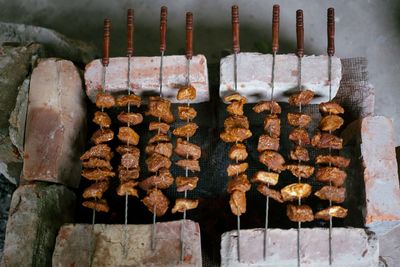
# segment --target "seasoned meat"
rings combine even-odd
[[[179,119],[185,121],[189,120],[193,120],[197,115],[197,111],[192,107],[186,106],[178,106],[178,115]]]
[[[146,146],[145,151],[146,154],[150,155],[154,153],[157,153],[166,157],[169,158],[172,156],[172,147],[173,149],[172,143],[159,143],[155,144],[150,144]]]
[[[84,169],[83,171],[82,169],[81,175],[85,178],[89,180],[102,180],[110,178],[115,176],[115,173],[112,171],[105,169]]]
[[[268,111],[272,113],[273,114],[280,114],[281,112],[281,108],[279,104],[277,102],[273,101],[261,101],[253,107],[253,111],[257,113],[262,113],[260,112]]]
[[[106,200],[104,199],[100,199],[98,200],[94,200],[84,201],[82,204],[82,206],[87,207],[85,208],[95,209],[97,213],[98,212],[109,212],[109,207]]]
[[[189,142],[180,138],[178,138],[177,141],[174,151],[177,155],[183,158],[185,158],[197,160],[201,157],[201,149],[199,146]]]
[[[283,200],[280,192],[276,190],[270,189],[267,185],[263,184],[261,184],[257,187],[257,191],[258,191],[262,194],[267,197],[269,197],[280,203],[283,203]]]
[[[325,115],[321,120],[319,124],[319,128],[323,131],[334,131],[338,129],[343,125],[344,121],[340,116],[336,115]]]
[[[227,190],[227,192],[231,194],[232,193],[235,191],[237,191],[246,192],[250,190],[251,186],[250,182],[248,181],[247,176],[247,175],[243,173],[233,177],[228,183]]]
[[[243,111],[244,104],[247,102],[247,99],[245,98],[239,101],[235,101],[228,105],[226,109],[229,114],[234,115],[242,115],[244,114]]]
[[[310,222],[314,220],[314,217],[312,209],[307,205],[302,205],[298,206],[296,205],[288,204],[286,213],[289,219],[294,222]]]
[[[149,172],[156,172],[160,169],[162,168],[166,168],[169,169],[171,165],[171,163],[170,159],[164,156],[157,153],[153,153],[150,157],[145,160]]]
[[[184,192],[185,190],[189,191],[194,189],[198,186],[197,185],[199,178],[195,176],[191,177],[178,176],[175,180],[176,187],[177,192]]]
[[[259,161],[273,171],[278,172],[278,173],[284,170],[285,170],[285,165],[284,167],[285,162],[284,158],[277,152],[273,151],[263,151],[259,156]]]
[[[303,183],[294,183],[289,185],[288,185],[281,189],[281,194],[284,201],[290,201],[307,198],[311,193],[312,189],[311,185]]]
[[[122,182],[130,180],[133,180],[139,178],[140,174],[140,170],[139,168],[131,169],[127,169],[122,166],[119,166],[118,169],[118,177],[120,180]]]
[[[275,185],[277,184],[279,179],[279,175],[278,173],[263,171],[257,171],[254,175],[252,181],[252,182],[257,183],[267,184],[271,185]]]
[[[241,191],[236,190],[230,195],[230,199],[229,203],[231,208],[232,213],[235,215],[240,216],[246,212],[246,197],[245,193]]]
[[[290,96],[288,101],[290,105],[294,106],[298,106],[301,104],[302,106],[306,105],[310,103],[314,96],[314,92],[310,90],[303,90],[303,91],[296,93]]]
[[[182,159],[180,160],[179,160],[175,163],[176,165],[181,167],[185,169],[187,168],[189,170],[193,172],[198,171],[200,171],[200,167],[199,162],[198,160]]]
[[[315,163],[318,164],[324,164],[328,165],[330,164],[333,166],[340,168],[346,168],[348,167],[350,163],[350,159],[340,156],[324,155],[318,155],[315,160]]]
[[[154,213],[154,210],[157,217],[163,216],[167,211],[168,210],[169,202],[168,198],[159,190],[157,189],[153,189],[149,190],[146,197],[144,197],[142,201],[146,207],[147,207],[150,212]]]
[[[122,155],[121,160],[121,165],[124,167],[128,169],[134,168],[138,168],[139,164],[139,155],[131,153],[126,153]]]
[[[310,144],[310,138],[308,133],[305,129],[299,128],[294,128],[289,134],[289,140],[290,140],[296,144],[296,145],[305,146]]]
[[[264,132],[269,134],[270,136],[274,138],[278,138],[280,135],[280,119],[276,116],[278,115],[269,115],[265,117],[264,122]]]
[[[132,125],[137,125],[143,122],[143,118],[142,114],[138,113],[131,113],[121,112],[117,117],[118,120],[122,123],[124,123]]]
[[[161,134],[157,134],[149,139],[148,144],[151,144],[161,142],[170,142],[170,138],[165,134],[159,133]]]
[[[196,132],[198,128],[198,125],[195,123],[191,122],[179,127],[174,129],[172,133],[176,136],[181,137],[192,137]]]
[[[98,144],[100,145],[93,146],[80,157],[80,160],[87,160],[90,158],[94,157],[104,159],[108,161],[110,161],[113,156],[113,152],[112,154],[111,149],[107,144]]]
[[[338,104],[334,102],[326,102],[324,103],[320,103],[319,105],[319,109],[322,114],[333,114],[337,115],[338,114],[342,114],[344,113],[344,109]]]
[[[286,165],[286,170],[290,171],[294,176],[302,178],[309,178],[314,172],[314,167],[312,166],[307,165],[289,164],[290,165]]]
[[[109,188],[109,184],[108,180],[104,180],[94,183],[85,189],[82,195],[84,199],[90,198],[94,198],[101,199],[105,191]]]
[[[112,170],[112,165],[111,167],[110,161],[108,161],[98,158],[89,158],[89,160],[85,161],[82,162],[82,166],[85,168],[98,168],[103,169]]]
[[[110,129],[99,129],[92,135],[91,140],[93,143],[97,145],[103,143],[111,141],[114,137],[114,134],[112,130]]]
[[[343,148],[343,139],[331,134],[327,133],[325,133],[317,132],[315,136],[311,139],[311,142],[312,146],[320,149],[329,148],[333,149],[337,149],[339,150]]]
[[[288,122],[290,126],[304,128],[308,127],[308,126],[312,119],[311,120],[311,116],[305,114],[299,113],[288,113],[287,116]]]
[[[99,111],[96,111],[94,115],[94,117],[92,121],[101,127],[105,128],[109,128],[111,124],[111,119],[107,113]]]
[[[240,161],[241,161],[245,160],[248,156],[247,150],[245,145],[241,143],[236,143],[238,144],[233,144],[230,149],[228,155],[231,160]]]
[[[113,96],[109,94],[105,93],[98,93],[96,96],[96,106],[99,108],[110,108],[114,106],[115,106],[115,100]]]
[[[314,193],[317,197],[323,200],[330,200],[333,202],[340,203],[344,202],[346,193],[346,189],[344,187],[324,186],[321,189]]]
[[[329,182],[330,178],[333,186],[339,187],[342,186],[347,176],[346,172],[343,171],[336,167],[322,167],[317,170],[316,175],[316,180],[322,182]]]
[[[224,126],[225,130],[228,130],[234,128],[242,128],[249,129],[249,122],[246,116],[238,115],[234,115],[227,117],[224,122]]]
[[[290,157],[292,160],[305,162],[310,160],[308,150],[304,147],[300,146],[296,146],[293,150],[290,151]]]
[[[149,115],[158,118],[159,118],[163,121],[169,124],[173,122],[175,120],[171,110],[171,103],[169,100],[161,98],[157,96],[151,96],[150,98],[149,96],[148,111],[144,114]]]
[[[248,167],[248,163],[246,162],[242,162],[244,163],[233,164],[229,164],[229,166],[227,168],[227,174],[228,176],[232,176],[240,174],[246,171]]]
[[[149,131],[159,131],[159,133],[163,134],[167,134],[171,126],[166,123],[162,122],[157,122],[151,121],[149,125]]]
[[[232,128],[228,130],[226,130],[220,134],[220,138],[225,142],[242,142],[247,139],[251,137],[252,135],[251,131],[249,129],[241,128]]]
[[[141,189],[146,191],[155,188],[162,189],[166,189],[170,187],[173,183],[174,182],[174,178],[168,169],[162,167],[159,171],[158,175],[154,175],[147,178],[140,182],[139,185]]]
[[[243,96],[236,92],[233,92],[228,95],[224,97],[224,101],[227,103],[232,103],[236,101],[243,101],[247,102],[247,101],[246,97]]]
[[[141,103],[141,97],[137,95],[133,94],[129,94],[131,95],[124,95],[116,99],[116,102],[117,106],[121,107],[126,106],[129,104],[133,106],[140,107]]]
[[[116,191],[118,196],[125,196],[126,194],[130,196],[137,197],[139,197],[138,192],[139,191],[135,188],[137,185],[139,183],[132,180],[130,180],[122,183],[117,187]]]
[[[185,198],[177,198],[174,206],[171,212],[174,213],[179,212],[183,213],[185,211],[197,208],[198,204],[199,201]]]
[[[128,153],[130,153],[136,155],[137,155],[138,158],[140,156],[140,152],[139,148],[136,147],[132,145],[129,146],[125,145],[119,145],[116,149],[117,152],[121,155]]]
[[[139,142],[139,136],[132,128],[128,127],[120,127],[119,130],[118,135],[118,139],[121,141],[130,145],[137,145]]]
[[[340,218],[344,218],[347,216],[348,210],[340,206],[331,206],[327,208],[320,211],[316,212],[315,217],[315,219],[320,219],[324,220],[329,221],[330,217]]]
[[[177,94],[177,100],[194,100],[196,97],[196,89],[191,85],[187,85],[180,87]]]
[[[267,150],[279,151],[279,138],[273,138],[266,134],[264,134],[260,136],[258,142],[257,151],[260,152]]]

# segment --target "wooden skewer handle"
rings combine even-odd
[[[193,53],[193,15],[191,12],[187,12],[186,15],[186,55],[187,59],[192,59]]]
[[[232,6],[232,13],[231,11],[232,19],[232,31],[233,45],[233,49],[234,53],[238,53],[240,52],[240,48],[239,23],[239,9],[237,5],[233,5],[235,6]]]
[[[109,62],[109,55],[110,37],[110,29],[111,23],[109,19],[104,19],[103,30],[103,50],[102,65],[104,66],[108,66]]]
[[[279,30],[280,12],[280,6],[278,5],[274,5],[273,8],[272,28],[272,52],[276,54],[279,48]]]
[[[296,55],[299,57],[303,57],[304,53],[304,28],[303,15],[303,11],[301,10],[297,10],[296,13],[296,28],[297,40],[297,44]]]
[[[327,33],[328,43],[327,52],[329,56],[333,56],[335,52],[335,46],[334,42],[335,32],[335,21],[334,8],[329,8],[327,11]]]
[[[166,50],[166,41],[167,23],[167,13],[168,13],[166,5],[161,7],[160,18],[160,52],[165,52]]]
[[[132,56],[134,51],[134,13],[132,9],[128,9],[127,14],[127,54],[128,56]]]

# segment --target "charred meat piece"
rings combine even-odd
[[[104,169],[84,169],[83,171],[82,169],[81,175],[85,178],[89,180],[102,180],[110,178],[115,176],[115,173],[112,171]]]
[[[117,152],[121,155],[128,153],[130,153],[136,155],[137,155],[138,158],[140,156],[140,152],[139,148],[136,147],[131,145],[130,146],[124,145],[119,145],[116,149]]]
[[[302,105],[302,106],[306,105],[310,103],[314,96],[314,92],[310,90],[303,90],[303,91],[296,93],[290,96],[288,101],[290,105],[295,106],[297,106]]]
[[[227,117],[224,122],[224,128],[225,130],[229,130],[233,128],[242,128],[249,129],[249,122],[246,116],[238,115],[234,115]]]
[[[189,142],[180,138],[178,138],[177,141],[174,151],[177,155],[183,158],[185,158],[197,160],[201,157],[201,149],[199,146]]]
[[[311,142],[312,146],[321,149],[328,148],[335,149],[339,150],[343,148],[343,139],[331,134],[327,133],[325,133],[317,132],[315,136],[311,139]]]
[[[235,92],[233,93],[232,93],[224,97],[224,101],[227,103],[232,103],[236,101],[244,101],[246,104],[247,100],[246,97],[243,96],[236,92]]]
[[[315,163],[318,164],[330,164],[333,166],[340,168],[346,168],[348,167],[350,163],[350,159],[340,156],[324,155],[318,155],[315,160]]]
[[[156,172],[160,169],[162,168],[166,168],[169,169],[171,165],[171,163],[170,159],[164,156],[157,153],[153,153],[150,157],[145,160],[149,172]]]
[[[110,161],[113,156],[113,152],[112,154],[111,149],[107,144],[98,144],[100,145],[93,146],[80,157],[80,160],[87,160],[90,158],[94,157],[104,159],[108,161]]]
[[[194,189],[198,186],[197,185],[199,178],[195,176],[191,177],[178,176],[177,178],[176,176],[175,183],[177,188],[177,192],[184,192],[185,190],[189,191]]]
[[[93,143],[97,145],[103,143],[111,141],[114,137],[114,134],[112,130],[110,129],[99,129],[92,135],[91,140]]]
[[[346,189],[344,187],[324,186],[321,189],[314,193],[317,197],[323,200],[330,200],[333,202],[340,203],[344,202],[346,193]]]
[[[290,151],[290,157],[292,160],[305,162],[310,160],[308,150],[304,147],[300,146],[296,146],[293,150]]]
[[[96,168],[112,170],[112,165],[111,167],[110,161],[108,161],[98,158],[90,158],[89,160],[85,161],[82,162],[82,166],[85,168],[92,168],[90,169]]]
[[[176,136],[181,137],[192,137],[196,132],[198,128],[198,125],[195,123],[191,122],[179,127],[174,129],[172,133]]]
[[[149,127],[149,131],[159,131],[159,133],[163,134],[167,134],[171,126],[166,123],[162,122],[156,122],[152,121],[154,122],[150,122]]]
[[[336,114],[334,115],[342,114],[344,113],[344,109],[338,104],[334,102],[327,102],[323,103],[320,103],[319,105],[319,109],[322,114]]]
[[[317,170],[316,175],[316,180],[322,182],[327,182],[331,179],[332,184],[337,187],[338,187],[342,186],[347,176],[346,172],[343,171],[336,167],[322,167]]]
[[[98,212],[105,212],[105,213],[109,212],[109,207],[106,200],[105,199],[101,199],[99,200],[95,200],[85,201],[82,203],[82,207],[83,206],[90,209],[95,209],[97,213]]]
[[[245,145],[241,143],[236,143],[238,144],[233,144],[230,149],[228,154],[230,159],[233,160],[237,161],[241,161],[245,160],[248,156],[247,150]]]
[[[267,184],[271,185],[275,185],[277,184],[279,179],[279,175],[278,173],[263,171],[259,171],[255,173],[253,177],[252,182],[257,183]]]
[[[263,184],[261,184],[257,187],[257,191],[258,191],[262,194],[267,197],[269,197],[280,203],[281,203],[285,202],[283,200],[280,192],[276,190],[270,189],[267,185]]]
[[[118,139],[123,142],[132,145],[137,145],[139,141],[139,136],[132,128],[128,127],[120,127],[119,130],[118,135]]]
[[[159,118],[163,121],[169,124],[173,122],[174,121],[174,117],[171,110],[171,103],[169,100],[161,98],[157,96],[151,96],[150,98],[149,96],[148,110],[145,115],[149,115],[154,117]]]
[[[179,160],[175,163],[176,165],[181,167],[185,169],[187,168],[189,170],[193,172],[198,171],[200,171],[200,167],[199,162],[198,160],[182,159],[180,160]]]
[[[243,110],[244,104],[248,101],[245,98],[244,99],[239,101],[235,101],[228,105],[226,109],[229,114],[234,115],[243,115]]]
[[[293,126],[294,127],[307,128],[311,121],[311,116],[305,114],[299,113],[288,113],[287,116],[288,121],[289,125]]]
[[[298,206],[296,205],[288,204],[286,213],[289,219],[294,222],[310,222],[314,220],[314,215],[312,209],[307,205],[302,205]]]
[[[280,135],[280,119],[276,116],[278,115],[269,115],[265,117],[264,122],[264,132],[268,133],[271,137],[276,138],[278,138]]]
[[[323,131],[334,131],[338,129],[343,125],[344,121],[340,116],[336,115],[325,115],[321,120],[319,124],[319,128]]]
[[[263,151],[259,156],[259,161],[273,171],[280,173],[281,171],[285,170],[285,165],[284,167],[285,162],[284,158],[277,152],[273,151]]]
[[[247,139],[251,137],[252,135],[251,131],[249,129],[241,128],[232,128],[228,130],[226,130],[220,134],[220,138],[225,142],[242,142]]]
[[[227,168],[227,172],[228,176],[232,176],[240,174],[246,171],[248,167],[248,163],[246,162],[242,162],[244,163],[233,164],[229,164],[229,166]]]
[[[196,97],[196,89],[191,85],[186,85],[179,88],[177,96],[177,100],[194,100]]]
[[[94,183],[84,190],[82,197],[86,199],[89,198],[94,198],[101,199],[105,191],[109,188],[109,184],[108,180],[102,180],[104,181],[99,181],[95,183]]]
[[[310,144],[310,138],[308,132],[304,129],[300,128],[296,128],[292,130],[289,135],[289,139],[297,145],[301,146],[305,146]]]
[[[118,120],[122,123],[124,123],[132,125],[137,125],[143,122],[143,118],[142,114],[138,113],[134,113],[128,112],[130,113],[122,112],[117,117]]]
[[[157,134],[149,139],[148,144],[151,144],[161,142],[170,142],[170,138],[165,134],[159,133],[161,134]]]
[[[286,165],[286,170],[289,170],[294,176],[302,178],[309,178],[314,172],[314,167],[312,166],[307,165],[289,164],[290,165]]]
[[[140,170],[139,168],[131,169],[127,169],[122,166],[119,166],[118,169],[118,178],[119,178],[121,182],[123,182],[136,179],[139,178],[140,174]]]
[[[142,201],[151,213],[155,213],[157,217],[163,216],[167,211],[168,210],[169,202],[168,198],[161,191],[157,189],[152,189],[150,190],[149,190],[146,197],[144,197]]]
[[[138,168],[139,164],[139,155],[131,153],[126,153],[122,155],[121,160],[121,165],[124,167],[128,169],[134,168]]]
[[[145,151],[146,154],[150,155],[154,153],[157,153],[166,157],[169,158],[172,156],[172,147],[173,147],[171,143],[159,143],[155,144],[150,144],[146,146]]]
[[[185,211],[197,208],[198,204],[199,201],[185,198],[177,198],[174,206],[171,212],[174,213],[179,212],[183,213]]]
[[[113,96],[109,94],[105,93],[98,93],[96,96],[96,106],[99,108],[110,108],[114,106],[115,106],[115,100]]]
[[[227,190],[227,192],[231,194],[232,193],[235,191],[237,191],[246,192],[250,190],[251,186],[251,185],[247,178],[247,175],[243,173],[243,174],[238,175],[233,177],[228,183]]]
[[[316,212],[315,217],[315,219],[320,219],[328,221],[330,219],[330,215],[331,217],[340,218],[344,218],[347,216],[348,210],[340,206],[331,206],[327,208],[320,211]]]
[[[146,191],[152,189],[152,188],[165,189],[169,188],[173,183],[174,179],[172,175],[169,170],[165,168],[161,168],[158,174],[159,175],[154,175],[147,178],[139,183],[139,185],[141,189]]]
[[[253,107],[253,111],[257,113],[262,113],[260,112],[268,111],[272,113],[273,114],[280,114],[281,112],[281,108],[279,104],[277,102],[273,101],[261,101]]]
[[[244,192],[236,190],[230,195],[230,200],[229,202],[231,210],[234,215],[240,216],[246,212],[246,197],[245,192]]]
[[[129,94],[131,95],[125,95],[120,97],[116,99],[116,105],[120,107],[127,106],[128,104],[133,106],[140,107],[141,103],[141,97],[137,95],[133,94]]]
[[[107,113],[99,111],[96,111],[94,115],[94,117],[92,121],[98,125],[103,128],[109,128],[111,124],[111,119]]]
[[[185,121],[189,120],[193,120],[197,115],[197,111],[192,107],[186,106],[178,106],[178,115],[179,119]]]
[[[279,138],[273,138],[266,134],[264,134],[260,136],[258,142],[257,151],[261,152],[267,150],[279,151]]]
[[[311,193],[312,192],[312,188],[309,184],[301,183],[294,183],[289,185],[288,185],[281,189],[281,194],[284,201],[292,201],[294,200],[307,198]]]
[[[121,196],[125,196],[126,194],[130,196],[137,197],[139,197],[138,192],[139,191],[135,188],[137,185],[139,183],[132,180],[121,183],[116,189],[117,195]]]

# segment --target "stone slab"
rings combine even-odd
[[[72,266],[78,267],[83,266],[89,266],[90,258],[92,258],[92,266],[161,266],[165,267],[170,266],[202,266],[200,234],[200,229],[198,224],[187,219],[184,224],[180,221],[175,221],[156,224],[156,244],[154,252],[151,249],[151,241],[152,225],[106,225],[96,224],[93,229],[91,225],[81,224],[69,224],[62,227],[59,232],[53,257],[53,267]],[[181,245],[180,240],[181,225],[184,226],[184,233],[183,237],[185,254],[183,262],[180,262]],[[127,233],[126,249],[127,253],[124,255],[123,251],[125,239],[125,233]]]
[[[159,95],[159,81],[160,57],[131,57],[130,81],[130,85],[134,92],[139,95]],[[169,99],[173,102],[177,102],[176,95],[179,87],[186,83],[187,71],[187,61],[185,56],[164,56],[163,63],[163,96]],[[197,96],[193,103],[197,103],[209,101],[207,59],[202,55],[197,55],[192,58],[190,66],[190,81],[197,91]],[[106,73],[106,89],[114,94],[123,93],[125,94],[127,90],[127,77],[128,57],[118,57],[116,58],[111,58]],[[95,103],[95,98],[98,91],[102,89],[102,62],[98,59],[86,64],[85,75],[86,92],[91,101]]]
[[[255,103],[264,100],[270,99],[271,92],[272,54],[248,53],[239,53],[237,56],[237,88],[239,92],[247,97],[249,103]],[[313,90],[316,94],[311,103],[316,104],[330,100],[329,99],[328,72],[328,56],[304,56],[302,63],[302,83],[303,87]],[[287,102],[290,95],[297,90],[298,78],[298,57],[292,54],[276,55],[275,72],[275,81],[274,98],[278,101],[283,102]],[[234,88],[234,56],[230,55],[221,59],[220,66],[220,96],[222,97],[231,92]],[[339,88],[342,73],[341,62],[339,58],[333,56],[332,61],[332,98],[335,96]]]
[[[287,230],[279,229],[270,229],[268,233],[268,248],[266,262],[263,258],[263,250],[264,234],[263,229],[251,229],[240,231],[241,263],[237,259],[237,231],[226,232],[222,235],[221,248],[221,266],[238,267],[252,267],[259,266],[270,267],[274,266],[287,267],[297,266],[297,229],[291,229]],[[355,267],[378,266],[379,246],[375,234],[362,229],[354,228],[333,228],[332,239],[333,266],[350,266]],[[301,229],[301,237],[300,248],[301,258],[301,266],[306,267],[318,267],[329,266],[328,233],[328,229],[324,228],[315,228],[311,229]]]

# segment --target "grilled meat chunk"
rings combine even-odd
[[[281,112],[281,108],[279,104],[277,102],[273,101],[261,101],[253,107],[253,111],[257,113],[262,113],[260,112],[268,111],[272,113],[273,114],[280,114]]]
[[[297,106],[302,105],[302,106],[306,105],[310,103],[314,96],[314,92],[310,90],[301,90],[303,91],[294,94],[290,96],[288,101],[290,105],[295,106]]]
[[[248,167],[248,163],[246,162],[242,162],[244,163],[233,164],[229,164],[229,166],[227,168],[227,172],[228,176],[232,176],[240,174],[246,171]]]
[[[321,219],[327,221],[329,221],[330,217],[340,218],[344,218],[347,216],[348,210],[340,206],[331,206],[327,208],[320,211],[316,212],[315,217],[315,219]]]
[[[158,118],[159,118],[163,121],[169,124],[173,122],[175,120],[171,110],[171,103],[169,100],[161,98],[157,96],[151,96],[150,98],[149,96],[148,111],[144,114],[149,115]]]
[[[336,114],[334,115],[342,114],[344,113],[344,109],[338,104],[334,102],[327,102],[323,103],[320,103],[319,105],[319,109],[322,114]]]
[[[197,111],[192,107],[186,106],[178,106],[178,115],[179,119],[185,121],[189,120],[193,120],[197,115]]]
[[[120,127],[119,130],[118,135],[118,139],[122,142],[132,145],[137,145],[139,142],[139,136],[132,128],[128,127]]]
[[[166,168],[169,169],[171,165],[171,163],[170,159],[164,156],[157,153],[153,153],[150,157],[145,160],[149,172],[156,172],[160,169],[162,168]]]
[[[198,186],[197,185],[199,178],[195,176],[191,177],[178,176],[177,178],[176,176],[175,183],[177,188],[177,192],[184,192],[185,190],[189,191],[194,189]]]
[[[122,183],[117,187],[116,191],[118,196],[124,196],[127,194],[128,196],[139,197],[138,192],[139,191],[135,188],[137,185],[139,183],[132,180],[130,180]]]
[[[138,113],[134,113],[128,112],[130,113],[125,112],[121,112],[117,117],[118,120],[122,123],[124,123],[132,125],[137,125],[143,122],[143,118],[142,114]]]
[[[241,143],[236,143],[238,144],[233,144],[230,149],[228,154],[230,159],[233,160],[237,161],[241,161],[245,160],[248,156],[247,150],[245,145]]]
[[[172,133],[176,136],[181,137],[192,137],[196,132],[198,128],[198,125],[195,123],[191,122],[179,127],[174,129]]]
[[[247,117],[242,115],[233,115],[228,117],[227,117],[224,122],[224,129],[227,131],[233,128],[242,128],[249,129],[249,122]]]
[[[109,94],[105,93],[98,93],[96,96],[96,106],[99,108],[110,108],[114,106],[115,106],[115,100],[113,96]]]
[[[173,184],[174,180],[174,179],[172,175],[169,170],[165,168],[161,168],[159,171],[158,175],[154,175],[147,178],[139,183],[139,187],[143,190],[147,191],[153,188],[163,189],[167,189],[168,188]]]
[[[310,222],[314,220],[314,215],[312,209],[307,205],[302,205],[298,206],[296,205],[288,204],[286,213],[289,219],[294,222]]]
[[[263,151],[259,156],[259,161],[273,171],[276,172],[280,173],[281,171],[285,170],[285,165],[284,167],[285,162],[284,158],[277,152],[273,151]]]
[[[321,149],[328,148],[335,149],[339,150],[343,148],[343,139],[331,134],[327,133],[325,133],[317,132],[315,136],[311,139],[311,142],[312,146]]]
[[[305,146],[310,144],[310,138],[308,132],[304,129],[300,128],[296,128],[292,130],[289,135],[289,139],[297,145],[301,146]]]
[[[106,200],[105,199],[102,199],[98,200],[93,200],[85,201],[82,203],[82,207],[83,206],[90,209],[95,209],[97,213],[98,212],[105,212],[105,213],[109,212],[109,207]]]
[[[288,164],[290,165],[286,165],[286,170],[289,170],[294,176],[302,178],[309,178],[314,172],[314,167],[312,166],[306,165],[292,164]]]
[[[131,153],[126,153],[122,155],[121,160],[121,165],[124,167],[128,169],[134,168],[138,168],[139,164],[139,155]]]
[[[235,101],[228,105],[226,109],[229,114],[234,115],[242,115],[244,114],[243,111],[244,104],[248,101],[247,100],[245,97],[244,99],[237,101]]]
[[[179,160],[175,163],[176,165],[181,167],[185,169],[187,168],[189,170],[193,172],[200,171],[200,167],[199,162],[198,160],[182,159],[180,160]]]
[[[290,151],[290,157],[292,160],[306,162],[310,160],[308,150],[304,147],[300,146],[296,146],[293,150]]]
[[[111,141],[114,137],[114,132],[110,129],[99,129],[92,135],[91,140],[94,144],[99,145],[97,144],[105,143]]]
[[[267,197],[269,197],[280,203],[281,203],[285,202],[283,200],[280,192],[276,190],[270,189],[267,185],[263,184],[261,184],[257,187],[257,191],[258,191],[262,194]]]
[[[220,138],[225,142],[242,142],[247,139],[251,137],[252,135],[251,131],[249,129],[241,128],[232,128],[228,130],[226,130],[220,134]]]
[[[127,169],[124,167],[120,165],[118,168],[118,178],[119,178],[121,182],[123,182],[136,179],[139,178],[140,174],[140,170],[139,168],[131,169]]]
[[[248,181],[247,176],[247,175],[243,173],[233,177],[228,183],[227,190],[227,192],[231,194],[232,193],[235,191],[237,191],[246,192],[250,190],[251,186],[250,182]]]
[[[98,158],[89,158],[89,160],[85,161],[82,162],[82,166],[85,168],[98,168],[103,169],[112,170],[112,165],[111,167],[110,161],[108,161]]]
[[[80,157],[80,160],[87,160],[90,158],[94,157],[104,159],[108,161],[110,161],[113,156],[113,152],[112,154],[111,149],[107,144],[98,144],[100,145],[93,146]]]
[[[338,187],[342,186],[347,176],[346,172],[343,171],[336,167],[322,167],[317,170],[316,175],[316,180],[322,182],[327,182],[331,179],[332,184],[337,187]]]
[[[108,180],[104,180],[94,183],[85,189],[82,195],[84,199],[91,198],[101,199],[105,191],[109,188],[109,184]]]
[[[177,95],[177,100],[194,100],[196,97],[196,89],[191,85],[186,85],[179,88]]]
[[[94,117],[92,121],[98,125],[103,128],[109,128],[111,124],[111,119],[107,113],[99,111],[96,111],[94,115]]]
[[[172,156],[172,147],[173,149],[172,143],[158,143],[154,144],[150,144],[146,146],[145,151],[146,154],[151,155],[154,153],[157,153],[166,157],[169,158]]]
[[[130,153],[136,155],[137,155],[138,158],[140,156],[140,152],[139,148],[136,147],[132,145],[129,146],[125,145],[119,145],[116,149],[117,152],[121,155],[128,153]]]
[[[279,138],[273,138],[266,134],[264,134],[260,136],[258,142],[257,151],[260,152],[267,150],[279,151]]]
[[[278,115],[269,115],[265,117],[264,122],[264,132],[269,134],[270,136],[274,138],[278,138],[280,135],[280,119],[276,116]]]
[[[320,122],[319,125],[320,130],[325,131],[334,131],[338,129],[343,125],[344,121],[340,116],[336,115],[327,115],[323,117]]]
[[[140,107],[141,103],[141,97],[137,95],[133,94],[129,94],[131,95],[124,95],[116,99],[116,103],[118,107],[123,107],[128,105],[128,104],[132,106]]]
[[[340,168],[346,168],[348,167],[350,163],[350,159],[340,156],[324,155],[318,155],[315,160],[315,163],[318,164],[330,164],[333,166]]]
[[[170,142],[170,138],[165,134],[159,133],[161,134],[157,134],[149,139],[148,144],[151,144],[161,142]]]
[[[240,216],[246,212],[246,196],[244,192],[238,190],[234,190],[230,196],[230,200],[229,202],[231,210],[234,215]]]
[[[311,120],[311,116],[305,114],[299,113],[288,113],[287,116],[288,121],[289,125],[293,126],[294,127],[307,128],[310,123],[312,119]]]
[[[159,133],[163,134],[167,134],[171,126],[166,123],[162,122],[157,122],[151,121],[149,125],[149,131],[159,131]]]
[[[160,190],[156,189],[152,189],[147,192],[147,196],[143,198],[142,202],[143,202],[150,212],[152,213],[155,211],[156,216],[158,217],[162,216],[167,212],[169,204],[169,201],[167,197]]]
[[[278,173],[263,171],[259,171],[255,173],[253,177],[252,182],[257,183],[259,183],[271,185],[275,185],[277,184],[279,179],[279,175]]]
[[[185,158],[197,160],[201,157],[201,149],[199,146],[189,142],[180,138],[178,138],[177,141],[174,151],[177,155],[183,158]]]
[[[85,178],[89,180],[102,180],[110,178],[115,176],[115,173],[112,171],[105,169],[84,169],[83,171],[82,169],[81,175]]]
[[[234,92],[224,97],[224,101],[227,103],[232,103],[238,101],[243,101],[247,102],[247,101],[246,97],[243,96],[236,92]]]
[[[333,202],[340,203],[344,202],[346,193],[346,189],[344,187],[324,186],[321,189],[314,193],[317,197],[323,200],[330,200]]]
[[[281,189],[281,194],[284,201],[290,201],[307,198],[311,193],[312,189],[311,185],[303,183],[294,183],[289,185],[288,185]]]
[[[171,212],[173,213],[180,212],[182,213],[188,210],[194,209],[197,208],[199,200],[196,200],[184,198],[177,198],[174,206]]]

